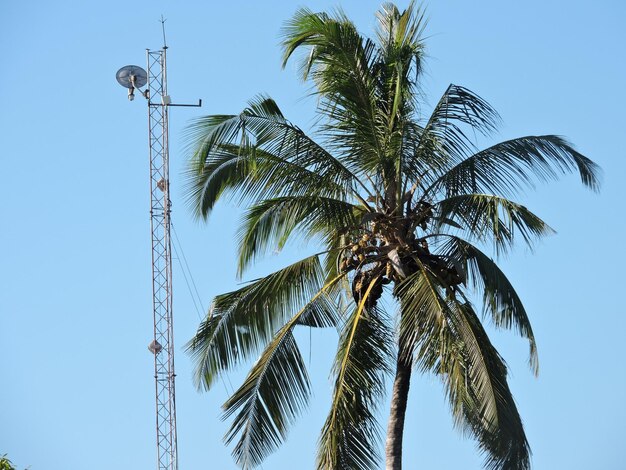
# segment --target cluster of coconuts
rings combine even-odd
[[[377,237],[373,237],[368,233],[362,235],[361,239],[351,245],[349,251],[340,262],[339,269],[341,272],[345,272],[363,265],[367,259],[368,256],[373,255],[378,255],[380,247],[380,242]]]
[[[425,231],[433,215],[432,207],[429,203],[422,201],[417,205],[416,209],[409,218],[394,220],[380,215],[371,222],[370,230],[362,235],[360,239],[356,237],[344,252],[338,267],[340,272],[345,273],[352,270],[357,270],[352,284],[354,300],[360,302],[373,280],[376,279],[366,301],[366,307],[373,306],[383,293],[383,286],[394,281],[400,281],[404,275],[426,269],[432,274],[449,290],[465,281],[465,273],[463,267],[447,263],[444,258],[430,253],[426,239],[416,239],[415,229],[418,227]],[[390,251],[396,251],[399,265],[405,267],[406,273],[397,272],[389,256]],[[384,267],[384,273],[380,271]]]
[[[365,233],[359,240],[354,242],[344,254],[339,266],[340,272],[346,272],[352,269],[357,269],[357,272],[353,280],[352,285],[353,295],[356,302],[359,303],[365,294],[371,283],[376,278],[366,301],[365,306],[369,308],[373,307],[382,295],[384,285],[390,283],[392,279],[391,277],[394,273],[391,264],[387,264],[384,276],[381,276],[379,270],[371,269],[361,270],[360,268],[371,262],[379,263],[378,255],[381,255],[381,246],[383,242],[377,237],[369,233]],[[372,225],[372,229],[377,228]]]
[[[353,297],[357,303],[360,303],[362,299],[376,275],[372,270],[368,271],[360,271],[356,274],[352,284]],[[391,281],[379,275],[372,286],[368,296],[365,302],[365,307],[370,308],[374,307],[382,295],[383,291],[383,285]]]

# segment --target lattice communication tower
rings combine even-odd
[[[161,50],[147,50],[147,73],[143,68],[131,65],[123,67],[118,71],[116,77],[118,82],[129,90],[128,97],[132,102],[136,89],[146,98],[148,106],[149,152],[150,168],[150,216],[152,252],[153,319],[154,323],[153,339],[148,348],[154,356],[154,367],[156,406],[157,470],[178,470],[175,386],[174,347],[172,305],[172,249],[170,233],[171,227],[171,208],[169,176],[169,106],[201,106],[201,100],[196,104],[172,104],[167,90],[166,45]],[[145,85],[145,91],[140,89]]]

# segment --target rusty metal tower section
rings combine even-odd
[[[170,234],[171,224],[171,207],[169,177],[169,136],[168,119],[170,100],[167,90],[166,46],[159,50],[147,50],[147,90],[149,123],[150,193],[151,203],[150,216],[151,226],[154,338],[148,349],[154,354],[155,391],[156,397],[157,470],[178,470],[175,389],[174,349],[172,304],[172,251]]]

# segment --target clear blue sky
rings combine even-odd
[[[190,119],[201,114],[239,112],[247,100],[262,91],[277,99],[290,119],[307,130],[312,124],[314,102],[290,65],[282,72],[277,44],[280,25],[295,12],[295,2],[189,2],[142,1],[75,2],[61,1],[4,2],[0,3],[0,162],[2,213],[0,230],[0,455],[6,452],[21,470],[145,469],[155,467],[153,359],[147,349],[152,332],[146,105],[140,98],[130,104],[114,76],[119,67],[129,64],[145,65],[145,48],[161,47],[160,14],[167,18],[170,93],[176,102],[205,101],[202,110],[178,108],[171,112],[171,144],[174,223],[206,308],[213,295],[236,288],[233,239],[239,208],[224,203],[206,225],[194,221],[183,200],[181,173],[186,165],[181,132]],[[476,91],[499,110],[505,122],[498,139],[544,133],[565,135],[605,169],[604,186],[599,196],[584,190],[572,176],[527,194],[521,200],[558,230],[532,253],[522,247],[501,262],[529,309],[539,344],[541,374],[536,380],[526,366],[526,344],[512,334],[494,333],[494,340],[511,368],[511,384],[532,445],[534,470],[618,470],[626,468],[622,442],[626,433],[626,369],[623,352],[626,317],[623,299],[624,242],[626,63],[624,59],[626,8],[622,1],[527,1],[523,2],[434,0],[429,3],[428,62],[424,85],[428,111],[451,81]],[[175,320],[180,470],[235,469],[229,450],[220,442],[227,425],[218,418],[229,382],[201,395],[193,388],[190,361],[181,349],[200,321],[175,260]],[[479,470],[481,461],[472,443],[455,432],[436,379],[414,376],[405,437],[406,469]],[[310,352],[314,397],[309,410],[292,431],[286,445],[263,464],[263,470],[313,469],[315,443],[330,400],[329,367],[336,334],[331,331],[300,335],[305,358]],[[310,1],[298,2],[320,11],[340,4],[365,34],[371,31],[378,1]],[[273,269],[312,247],[297,246],[259,266],[258,273]],[[230,379],[236,386],[242,374]]]

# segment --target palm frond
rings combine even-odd
[[[380,430],[375,416],[381,397],[384,393],[384,374],[388,372],[390,347],[389,340],[391,334],[382,316],[382,312],[376,308],[368,310],[364,308],[371,291],[377,280],[373,278],[358,306],[348,318],[342,330],[337,354],[333,371],[336,378],[332,403],[330,413],[323,427],[318,453],[317,466],[319,470],[367,470],[379,468],[379,458],[377,450],[377,444],[380,438]]]
[[[449,196],[480,192],[494,193],[507,196],[515,194],[525,187],[533,187],[534,180],[545,181],[555,180],[560,175],[577,171],[584,185],[595,191],[600,188],[600,169],[596,164],[575,150],[571,144],[561,137],[552,135],[522,137],[502,142],[472,155],[447,168],[438,171],[439,175],[425,192],[425,198],[442,190]]]
[[[276,331],[284,325],[292,315],[296,311],[313,297],[323,285],[324,276],[318,256],[314,256],[304,259],[249,284],[235,291],[217,296],[214,301],[206,320],[201,323],[196,334],[188,343],[186,347],[195,363],[195,382],[198,387],[208,390],[220,374],[231,369],[239,362],[250,358],[264,347],[271,339]]]
[[[190,202],[197,215],[205,218],[224,191],[237,192],[243,201],[290,194],[321,194],[329,196],[341,196],[349,194],[367,207],[365,200],[361,197],[356,188],[367,194],[367,188],[340,162],[295,126],[287,121],[271,98],[261,96],[250,102],[248,107],[239,115],[225,116],[210,116],[198,119],[187,130],[187,139],[193,155],[187,175]]]
[[[388,129],[393,131],[395,122],[401,121],[401,117],[408,117],[413,110],[415,93],[421,71],[425,50],[422,34],[427,22],[424,10],[418,7],[413,0],[402,13],[394,4],[388,3],[383,4],[377,13],[377,25],[375,33],[377,40],[377,56],[373,65],[373,69],[378,82],[378,105],[386,112]]]
[[[297,49],[306,49],[308,53],[303,59],[300,66],[303,79],[311,78],[320,97],[319,111],[329,122],[321,128],[335,149],[339,150],[343,161],[356,171],[365,172],[374,170],[382,158],[386,128],[380,119],[377,101],[376,77],[372,69],[376,48],[372,41],[361,36],[354,25],[340,11],[334,16],[323,13],[314,13],[302,7],[283,28],[283,67]]]
[[[378,83],[378,106],[385,111],[387,126],[392,136],[395,128],[401,132],[402,127],[411,115],[414,109],[414,101],[415,93],[421,71],[425,50],[422,34],[427,22],[424,10],[418,7],[413,0],[404,11],[400,12],[393,3],[384,3],[377,13],[377,23],[376,32],[378,53],[373,67]]]
[[[437,371],[444,381],[456,424],[477,438],[479,449],[485,454],[485,468],[489,470],[509,469],[514,470],[528,470],[530,466],[530,449],[518,411],[507,383],[507,373],[506,366],[498,353],[491,343],[478,318],[469,303],[460,303],[455,301],[449,310],[451,314],[444,333],[440,337],[448,341],[442,342],[441,357]]]
[[[309,380],[303,360],[293,335],[293,330],[297,324],[320,327],[336,325],[337,319],[336,307],[329,300],[327,293],[344,275],[340,275],[329,282],[316,293],[307,304],[290,319],[274,336],[252,368],[244,382],[223,405],[225,419],[237,413],[225,437],[227,445],[240,435],[239,439],[233,451],[236,462],[243,468],[251,468],[259,464],[285,440],[289,427],[307,404],[310,392]]]
[[[516,328],[519,334],[529,340],[529,364],[534,373],[538,374],[539,366],[536,342],[530,321],[522,302],[510,281],[493,260],[474,246],[461,238],[450,235],[445,237],[447,240],[437,251],[445,257],[463,265],[464,269],[468,274],[468,281],[478,293],[482,293],[484,309],[490,316],[496,327],[509,329]]]
[[[493,243],[498,253],[505,252],[512,246],[516,234],[520,235],[528,246],[532,247],[535,240],[555,232],[545,222],[525,207],[502,197],[486,194],[464,194],[446,198],[433,204],[433,210],[436,216],[435,231],[442,230],[445,220],[450,219],[460,224],[463,228],[462,230],[475,240]]]
[[[398,337],[403,338],[400,344],[401,354],[413,357],[420,348],[424,351],[430,351],[439,349],[427,346],[428,343],[437,337],[442,328],[446,318],[444,313],[447,308],[447,304],[434,275],[422,264],[420,269],[403,279],[395,288],[394,295],[399,300],[401,313]],[[433,367],[430,360],[423,353],[417,355],[416,364],[423,370],[429,370]]]
[[[287,195],[317,194],[331,197],[346,198],[348,191],[327,175],[322,175],[269,153],[251,143],[245,147],[227,144],[214,148],[200,172],[193,170],[187,171],[188,183],[187,190],[189,203],[196,216],[206,218],[218,200],[223,196],[237,197],[237,202],[242,203],[268,197]]]
[[[424,12],[411,1],[406,10],[400,12],[395,5],[388,3],[383,5],[377,14],[378,22],[377,30],[378,54],[373,67],[377,80],[377,107],[379,111],[379,119],[386,128],[384,143],[384,158],[381,159],[379,171],[384,182],[387,206],[396,210],[400,209],[403,190],[404,175],[403,146],[406,141],[404,127],[413,123],[415,96],[424,54],[424,45],[421,36],[426,22]]]
[[[324,270],[328,279],[331,279],[340,273],[340,267],[339,265],[341,261],[343,251],[348,248],[348,239],[344,233],[333,232],[324,237],[323,243],[326,249],[326,251],[323,262]]]
[[[456,425],[477,438],[479,446],[486,456],[486,468],[494,470],[501,468],[523,470],[529,468],[529,448],[519,416],[506,381],[506,368],[468,302],[460,303],[453,294],[444,297],[437,278],[428,271],[428,266],[421,265],[421,270],[403,280],[394,293],[400,302],[402,315],[400,335],[405,337],[416,359],[415,364],[424,371],[433,371],[442,378],[446,387]]]
[[[412,51],[416,69],[417,74],[421,68],[421,63],[424,46],[422,40],[422,35],[426,26],[427,21],[424,9],[416,5],[416,1],[411,1],[404,11],[400,12],[396,5],[392,3],[384,3],[376,14],[377,22],[375,33],[377,40],[378,49],[384,54],[394,49]]]
[[[310,239],[315,235],[325,235],[355,227],[359,224],[364,210],[360,207],[339,200],[311,195],[298,196],[277,198],[261,201],[247,211],[242,226],[239,231],[239,253],[238,270],[239,276],[251,262],[259,255],[263,253],[274,244],[276,249],[281,249],[295,230]]]
[[[300,65],[303,80],[313,78],[319,93],[325,98],[331,100],[341,99],[345,104],[352,102],[348,108],[364,107],[372,111],[372,77],[368,69],[375,49],[374,44],[360,35],[355,26],[339,9],[334,16],[324,13],[314,13],[307,8],[299,8],[292,19],[286,23],[282,32],[283,68],[297,49],[308,48],[308,54],[304,56]]]
[[[451,83],[435,107],[427,123],[417,133],[415,127],[411,130],[414,140],[407,147],[412,150],[411,154],[405,157],[404,170],[407,175],[414,182],[426,187],[435,177],[469,156],[476,152],[471,138],[466,135],[467,129],[488,135],[495,131],[500,123],[500,118],[497,112],[484,100],[466,88]]]
[[[225,410],[224,419],[240,409],[225,438],[225,443],[230,444],[240,433],[241,436],[233,450],[233,455],[237,464],[244,469],[252,468],[257,465],[284,441],[289,425],[297,416],[306,404],[310,393],[309,381],[304,362],[291,332],[281,332],[278,344],[270,344],[269,351],[263,354],[250,371],[244,383],[223,406]]]

